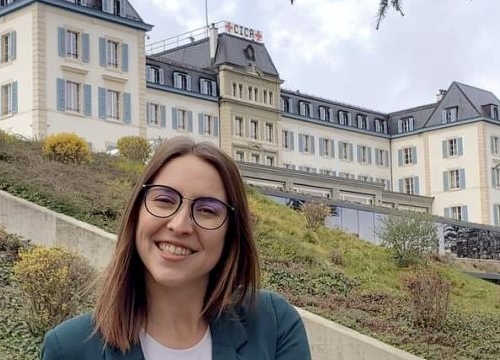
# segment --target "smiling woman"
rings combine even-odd
[[[42,360],[131,359],[140,360],[172,359],[183,360],[270,359],[305,360],[310,359],[309,345],[303,324],[296,310],[279,295],[259,289],[259,266],[257,252],[250,223],[250,213],[242,180],[237,167],[231,158],[212,144],[195,142],[187,137],[175,137],[162,144],[146,167],[142,177],[136,185],[124,214],[114,255],[103,277],[102,285],[94,311],[64,322],[47,333],[42,350]]]

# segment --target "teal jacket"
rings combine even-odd
[[[310,360],[311,358],[307,337],[303,323],[298,313],[287,301],[277,294],[260,290],[254,310],[251,310],[243,306],[231,313],[224,314],[210,325],[212,337],[212,360]],[[46,334],[42,348],[41,360],[145,360],[139,344],[135,345],[128,353],[124,354],[115,348],[105,347],[102,338],[97,335],[92,335],[93,327],[91,314],[86,314],[66,321],[51,330]]]

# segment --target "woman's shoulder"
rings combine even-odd
[[[71,354],[89,354],[93,351],[102,351],[102,342],[100,338],[94,334],[94,327],[91,313],[88,313],[75,317],[65,321],[49,331],[45,336],[42,348],[42,360],[60,359],[64,359]],[[77,355],[76,359],[80,359]]]

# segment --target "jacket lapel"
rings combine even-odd
[[[128,353],[124,354],[119,350],[115,348],[106,347],[104,353],[104,359],[107,360],[144,360],[144,358],[141,347],[138,343],[132,347]]]
[[[212,360],[251,360],[240,354],[239,351],[248,341],[248,336],[246,330],[237,314],[233,312],[223,314],[211,324],[212,344]]]

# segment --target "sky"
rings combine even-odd
[[[435,102],[438,89],[446,89],[455,81],[488,90],[500,98],[500,0],[402,0],[405,17],[390,9],[379,30],[375,29],[379,0],[295,0],[292,6],[289,0],[205,0],[165,0],[129,0],[144,21],[155,26],[148,34],[147,44],[160,41],[182,33],[203,27],[206,23],[206,3],[209,24],[225,20],[262,31],[265,45],[284,83],[283,88],[383,112],[396,111]]]

